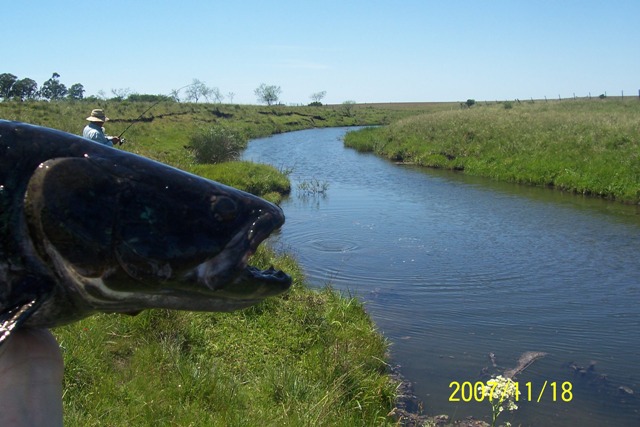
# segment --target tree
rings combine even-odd
[[[113,89],[112,87],[111,92],[114,96],[112,99],[120,101],[125,100],[131,93],[132,92],[130,88],[123,88]]]
[[[322,92],[317,92],[312,94],[310,97],[313,105],[322,105],[321,102],[321,101],[326,95],[326,91],[320,91]]]
[[[212,87],[214,88],[209,88],[209,95],[213,98],[215,103],[221,103],[224,99],[225,98],[218,87]]]
[[[206,99],[211,95],[212,89],[208,88],[205,83],[197,79],[193,79],[192,84],[188,86],[186,90],[186,94],[187,100],[193,101],[193,102],[197,103],[200,98],[203,97]]]
[[[271,85],[267,85],[263,83],[253,91],[257,97],[259,102],[265,103],[270,106],[271,105],[278,102],[281,93],[281,89],[279,86]]]
[[[6,100],[12,97],[11,93],[13,85],[17,82],[17,76],[9,73],[4,73],[0,75],[0,97]]]
[[[38,86],[36,81],[32,79],[28,78],[24,78],[15,82],[12,88],[11,93],[11,97],[18,99],[22,101],[36,99],[38,95]]]
[[[41,88],[40,93],[43,98],[50,100],[57,100],[61,99],[65,97],[68,91],[65,85],[59,82],[60,75],[54,71],[51,78],[44,83]]]
[[[173,89],[171,90],[171,94],[170,96],[174,101],[179,102],[180,102],[180,100],[179,93],[180,89]]]
[[[350,117],[352,115],[352,111],[356,103],[355,101],[351,100],[347,100],[342,103],[342,107],[345,115]]]
[[[467,99],[466,104],[467,107],[470,108],[474,105],[475,105],[476,101],[473,99]]]
[[[79,83],[76,83],[71,86],[68,91],[68,98],[74,100],[80,100],[84,98],[84,93],[85,91],[83,85]]]

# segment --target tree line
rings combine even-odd
[[[4,101],[12,100],[17,101],[44,100],[50,101],[69,100],[79,100],[86,99],[90,100],[107,99],[103,91],[99,92],[100,97],[92,96],[84,98],[85,89],[81,83],[76,83],[68,87],[60,81],[60,74],[54,72],[51,77],[39,87],[37,82],[30,78],[26,78],[18,79],[18,77],[10,73],[4,73],[0,74],[0,98]],[[141,101],[176,100],[172,97],[163,95],[152,95],[136,94],[130,93],[130,89],[112,89],[113,99],[120,100]]]
[[[0,73],[0,98],[5,101],[12,100],[18,101],[39,100],[55,101],[60,100],[84,100],[85,89],[81,83],[76,83],[68,87],[59,81],[60,75],[55,71],[51,77],[39,87],[37,82],[30,78],[20,78],[10,73]],[[235,95],[232,91],[225,95],[216,87],[209,87],[203,82],[194,78],[192,83],[180,89],[172,90],[171,95],[143,95],[130,93],[130,89],[112,89],[114,99],[136,101],[156,101],[162,99],[181,101],[179,94],[180,90],[185,88],[186,101],[197,102],[202,99],[220,103],[226,98],[232,103]],[[281,91],[281,86],[261,84],[254,92],[258,102],[270,105],[278,104]],[[314,101],[309,105],[322,105],[320,101],[326,96],[326,90],[312,94],[310,98]],[[106,99],[104,92],[99,91],[100,98],[93,95],[85,99]]]
[[[39,88],[37,82],[30,78],[26,78],[18,79],[18,77],[10,73],[4,73],[0,74],[0,97],[4,100],[18,100],[22,101],[42,99],[46,100],[50,100],[73,99],[71,100],[83,99],[85,90],[82,84],[78,83],[73,84],[68,88],[59,80],[60,76],[57,72],[54,72],[51,78],[46,81]]]

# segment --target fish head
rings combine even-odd
[[[246,307],[287,290],[291,284],[291,278],[283,272],[272,269],[262,270],[248,265],[249,258],[261,243],[284,223],[284,214],[278,206],[248,193],[121,150],[105,147],[72,135],[52,133],[50,144],[67,145],[68,151],[57,148],[55,154],[37,164],[26,181],[23,214],[27,232],[23,239],[30,239],[34,254],[55,278],[55,288],[26,324],[40,326],[52,326],[67,323],[95,312],[135,312],[148,308],[163,308],[204,311],[228,311]]]

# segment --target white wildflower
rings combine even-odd
[[[495,426],[495,423],[498,417],[504,410],[513,411],[517,409],[518,407],[515,402],[517,401],[520,394],[517,383],[510,379],[502,376],[498,376],[487,381],[485,386],[482,386],[483,395],[487,397],[492,406],[493,411],[492,416],[492,427]]]

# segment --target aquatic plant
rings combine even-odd
[[[303,181],[297,184],[297,188],[299,193],[304,196],[315,195],[325,195],[330,185],[325,181],[321,181],[315,178],[312,179]]]

